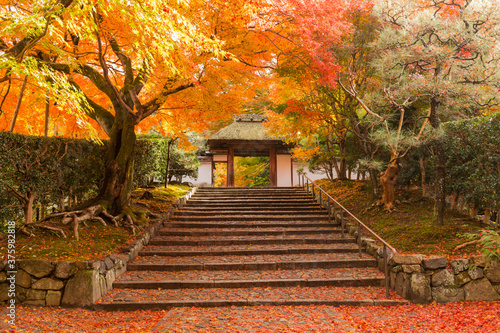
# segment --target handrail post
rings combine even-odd
[[[383,247],[384,263],[385,282],[386,292],[386,296],[388,299],[389,295],[389,281],[388,264],[387,251],[387,247],[384,243]]]
[[[307,193],[309,193],[309,181],[308,179],[306,185],[307,189]]]
[[[343,210],[344,209],[340,208],[341,223],[342,237],[343,238],[345,237],[345,233],[344,228],[345,230],[344,221]]]
[[[358,239],[359,251],[359,255],[361,259],[362,256],[362,238],[361,240],[362,235],[361,226],[359,222],[358,225]]]
[[[331,207],[330,200],[327,196],[328,203],[327,207],[328,211],[328,220],[330,224],[331,222]]]
[[[322,208],[322,192],[320,188],[319,190],[319,203]]]
[[[315,186],[314,182],[311,183],[312,191],[312,195],[314,200],[316,200],[315,196],[315,192],[314,187]]]

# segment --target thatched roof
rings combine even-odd
[[[265,129],[263,123],[268,120],[267,117],[260,115],[244,115],[240,116],[237,116],[232,124],[220,130],[209,138],[209,141],[226,141],[233,140],[256,141],[282,141],[284,138],[274,137],[267,134]]]

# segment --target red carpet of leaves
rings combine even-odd
[[[500,332],[500,302],[465,302],[463,303],[435,304],[422,306],[414,305],[387,307],[374,306],[370,307],[289,306],[240,307],[203,309],[197,308],[180,308],[167,311],[100,312],[78,309],[23,307],[17,307],[16,328],[11,328],[7,325],[5,309],[1,311],[0,332],[262,332],[333,332],[337,333],[350,332],[368,333],[377,332],[464,332],[490,333]]]

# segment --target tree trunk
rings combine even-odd
[[[439,226],[443,225],[446,201],[445,203],[445,176],[446,174],[445,169],[446,157],[444,148],[445,144],[443,137],[437,137],[434,143],[434,148],[436,164],[435,183],[435,194],[434,217],[434,225]],[[432,127],[437,131],[440,127],[440,122],[438,110],[440,103],[437,98],[431,98],[431,108],[429,120]]]
[[[465,209],[466,206],[465,197],[464,198],[461,194],[459,197],[460,203],[458,209],[459,212],[463,213]]]
[[[379,184],[377,179],[377,175],[378,171],[377,170],[373,168],[369,168],[368,173],[369,171],[370,180],[372,187],[372,194],[374,198],[378,199],[380,196]]]
[[[10,126],[9,131],[13,133],[14,129],[16,122],[18,114],[20,110],[21,105],[25,89],[27,84],[28,77],[27,74],[24,78],[23,83],[21,88],[16,106],[12,120]]]
[[[456,210],[458,205],[459,194],[455,194],[457,193],[453,194],[452,199],[452,204],[450,209],[452,210]]]
[[[130,203],[133,184],[134,156],[136,137],[134,130],[134,121],[128,113],[118,111],[112,128],[110,134],[106,157],[106,167],[103,185],[97,198],[96,203],[101,205],[108,213],[113,214],[123,213]],[[125,212],[130,215],[131,212]]]
[[[170,161],[171,147],[177,138],[171,138],[169,142],[168,141],[167,152],[167,159],[165,175],[165,188],[169,187],[168,186],[169,180],[169,173]]]
[[[421,174],[421,179],[422,195],[424,198],[427,194],[427,187],[425,181],[426,176],[426,172],[425,168],[426,160],[423,156],[420,156],[419,158]]]
[[[395,187],[399,173],[398,158],[395,154],[391,154],[391,160],[386,170],[380,174],[380,181],[382,186],[383,192],[381,201],[384,205],[386,209],[390,211],[395,209],[394,203],[395,197],[394,192],[395,194]]]
[[[28,224],[33,223],[33,205],[35,197],[34,193],[30,191],[28,191],[26,195],[27,200],[24,202],[23,207],[25,215],[25,223]]]
[[[48,96],[46,97],[45,112],[45,117],[44,132],[44,136],[47,137],[48,137],[49,125],[49,120],[50,104],[50,100]]]
[[[485,211],[483,222],[489,225],[491,223],[490,220],[491,210],[490,208],[486,208]]]

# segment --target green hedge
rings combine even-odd
[[[167,160],[169,138],[164,138],[160,136],[148,135],[138,136],[136,147],[134,181],[137,186],[145,186],[151,183],[153,179],[158,180],[163,182],[165,179]],[[171,147],[170,156],[170,160],[169,173],[170,177],[177,177],[188,176],[196,178],[198,174],[198,170],[199,162],[195,152],[189,152],[179,149],[175,140]]]
[[[447,192],[462,195],[468,203],[477,208],[483,208],[500,209],[500,114],[454,122],[444,124],[446,136],[447,171]]]
[[[35,193],[35,204],[50,205],[58,206],[62,197],[68,197],[70,193],[80,201],[97,193],[104,174],[104,159],[106,148],[106,141],[99,143],[83,139],[72,139],[53,137],[42,137],[28,136],[7,132],[0,132],[0,221],[5,222],[11,220],[22,221],[24,214],[19,201],[13,194],[13,190],[23,196],[30,192]],[[137,140],[134,178],[136,185],[145,186],[153,179],[163,180],[165,171],[168,141],[160,137],[151,137]],[[196,175],[197,167],[197,159],[194,153],[188,154],[181,151],[174,146],[171,156],[171,169],[176,169],[175,175]]]

